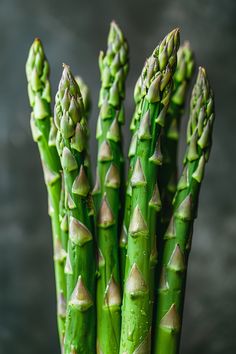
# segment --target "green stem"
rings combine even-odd
[[[121,202],[123,159],[121,141],[121,126],[124,120],[124,113],[122,104],[125,94],[125,90],[124,85],[128,70],[128,47],[122,32],[116,24],[112,21],[108,39],[108,47],[105,55],[101,52],[100,59],[100,66],[102,87],[101,87],[99,103],[100,111],[97,126],[98,153],[97,170],[97,181],[93,193],[97,215],[97,225],[98,263],[99,274],[97,284],[97,320],[99,324],[97,327],[97,351],[106,354],[115,354],[119,352],[120,330],[120,323],[121,319],[120,308],[121,303],[118,246],[118,241],[119,223],[121,215]]]
[[[55,124],[58,130],[57,135],[57,147],[63,170],[65,185],[65,204],[69,235],[65,271],[67,278],[67,303],[66,325],[64,345],[64,350],[65,354],[95,352],[95,258],[93,236],[93,229],[90,204],[90,187],[85,167],[86,149],[88,136],[87,131],[87,121],[84,110],[83,102],[79,88],[68,66],[64,65],[64,69],[56,98],[55,113]]]
[[[157,182],[157,166],[162,163],[162,156],[160,148],[160,134],[169,102],[172,84],[172,78],[177,59],[177,51],[179,43],[179,33],[178,29],[168,34],[156,49],[146,63],[142,73],[141,79],[140,96],[141,94],[139,125],[137,132],[137,144],[134,157],[135,161],[131,177],[127,184],[131,186],[131,208],[128,232],[128,241],[122,314],[122,325],[120,353],[150,352],[153,290],[152,274],[153,262],[157,263],[152,258],[152,248],[155,239],[156,215],[160,208],[160,201]]]
[[[161,235],[163,235],[169,223],[172,212],[172,200],[175,194],[177,185],[178,166],[177,156],[178,144],[181,121],[181,118],[184,112],[184,107],[189,86],[194,70],[194,59],[192,51],[188,42],[186,42],[178,49],[178,56],[177,65],[174,77],[174,85],[169,108],[167,113],[165,126],[162,137],[163,155],[163,163],[160,175],[159,182],[163,205],[161,219]]]
[[[205,165],[209,157],[214,116],[213,97],[204,69],[200,68],[197,80],[193,90],[190,109],[190,115],[188,127],[187,138],[188,146],[184,163],[184,168],[183,173],[178,183],[176,195],[173,201],[174,205],[173,215],[164,237],[164,245],[162,267],[162,274],[159,286],[157,302],[157,314],[154,338],[154,354],[178,354],[181,330],[187,267],[189,253],[191,246],[191,240],[193,228],[194,218],[196,218],[200,188],[203,177]]]
[[[49,78],[49,66],[41,43],[39,39],[35,39],[30,49],[26,65],[26,73],[28,84],[28,91],[30,104],[32,108],[31,121],[31,126],[33,138],[38,146],[43,168],[45,183],[47,187],[49,202],[49,214],[51,218],[53,235],[54,259],[55,274],[56,282],[58,327],[61,345],[64,337],[65,321],[65,311],[66,283],[64,273],[64,261],[66,252],[62,244],[59,216],[59,199],[61,188],[61,182],[60,175],[61,167],[59,157],[54,145],[53,126],[51,115],[51,110],[50,106],[51,98]]]

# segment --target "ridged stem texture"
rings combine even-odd
[[[163,208],[162,209],[161,221],[162,225],[163,233],[168,225],[172,212],[172,201],[176,191],[178,171],[177,165],[178,165],[177,157],[178,153],[178,144],[180,131],[181,119],[184,112],[184,108],[189,86],[194,70],[194,59],[192,51],[190,47],[189,42],[185,42],[178,50],[177,61],[177,65],[174,77],[174,84],[171,99],[166,118],[165,126],[163,132],[162,138],[163,154],[163,164],[161,168],[159,184]]]
[[[67,255],[65,269],[65,273],[67,277],[67,301],[66,324],[64,344],[64,354],[95,353],[95,347],[95,256],[93,234],[93,222],[89,181],[87,176],[86,153],[86,147],[88,142],[87,131],[87,120],[81,94],[78,86],[68,66],[64,65],[64,69],[56,97],[54,119],[57,130],[56,146],[60,157],[63,170],[65,193],[65,200],[66,216],[65,225],[68,229],[68,240]]]
[[[194,218],[196,218],[197,212],[199,192],[204,173],[205,164],[208,160],[211,146],[211,140],[214,117],[214,112],[213,95],[204,69],[200,67],[195,87],[194,85],[190,106],[190,115],[187,132],[187,141],[188,145],[184,161],[184,169],[177,186],[177,191],[173,201],[174,205],[173,215],[165,234],[164,239],[164,248],[162,266],[162,274],[159,286],[157,302],[157,313],[156,326],[154,334],[154,354],[175,354],[179,353],[179,346],[181,330],[186,275],[188,258],[191,245]]]
[[[121,315],[120,311],[121,303],[120,286],[118,241],[119,219],[121,203],[121,183],[122,177],[121,172],[123,164],[123,157],[121,143],[121,126],[124,121],[124,114],[123,101],[125,94],[125,81],[128,71],[128,47],[122,32],[116,24],[112,21],[108,38],[108,47],[106,53],[101,52],[99,62],[101,77],[101,86],[99,102],[100,111],[97,124],[97,132],[96,136],[98,143],[97,177],[93,193],[97,214],[97,234],[98,256],[98,270],[99,272],[97,284],[97,320],[99,324],[97,327],[97,352],[105,354],[119,353],[120,329]]]
[[[35,39],[30,49],[26,65],[26,73],[28,84],[28,92],[30,104],[32,108],[31,119],[31,127],[33,138],[38,146],[43,168],[44,178],[48,193],[49,205],[49,214],[51,218],[53,235],[54,261],[56,283],[57,301],[58,306],[57,310],[58,328],[61,342],[64,336],[65,320],[65,308],[66,286],[64,271],[64,263],[66,251],[63,247],[64,242],[60,227],[59,214],[59,204],[61,189],[61,177],[60,172],[61,168],[60,161],[55,145],[55,128],[53,123],[50,104],[51,102],[51,97],[49,77],[49,65],[47,60],[41,43],[39,39]]]
[[[128,241],[126,263],[124,291],[122,309],[122,323],[120,353],[150,353],[153,289],[152,280],[152,270],[157,258],[155,245],[156,229],[156,216],[161,207],[158,187],[156,182],[158,167],[162,162],[162,156],[160,144],[160,136],[171,95],[173,73],[177,62],[177,52],[179,44],[179,32],[177,28],[166,36],[147,61],[142,73],[138,89],[140,98],[139,109],[137,136],[137,142],[134,150],[135,158],[131,177],[127,187],[131,194],[131,203],[130,218],[128,230]]]

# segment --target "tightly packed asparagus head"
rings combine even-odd
[[[98,149],[95,184],[92,188],[92,167],[89,150],[89,134],[88,123],[91,105],[89,89],[80,76],[74,77],[68,65],[63,64],[63,71],[55,98],[54,118],[51,111],[51,92],[49,78],[49,66],[40,40],[36,39],[32,44],[26,64],[29,100],[32,111],[30,120],[33,139],[38,145],[48,196],[49,210],[52,226],[57,302],[58,327],[62,354],[178,354],[180,341],[184,301],[187,267],[193,230],[193,224],[197,214],[200,189],[211,148],[214,117],[214,98],[205,70],[201,66],[192,92],[187,133],[187,143],[182,173],[178,178],[177,159],[181,122],[195,65],[192,51],[188,42],[179,47],[179,29],[174,29],[162,40],[145,63],[134,89],[134,112],[130,126],[132,136],[128,153],[128,173],[125,184],[125,172],[122,131],[125,116],[124,112],[125,84],[129,67],[128,44],[119,26],[113,21],[110,26],[106,51],[100,53],[99,64],[101,83],[98,106],[99,110],[96,135]]]

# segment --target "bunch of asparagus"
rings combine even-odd
[[[194,58],[189,43],[184,43],[179,49],[179,30],[175,29],[162,40],[145,63],[134,90],[135,109],[131,123],[132,137],[129,150],[128,175],[125,184],[125,168],[121,132],[125,116],[124,110],[125,82],[129,67],[128,45],[120,28],[112,21],[110,28],[107,51],[99,56],[101,83],[96,137],[98,142],[97,173],[95,184],[92,188],[92,176],[89,149],[88,119],[90,114],[90,100],[88,88],[81,78],[74,77],[69,67],[65,63],[55,100],[54,116],[51,110],[51,94],[49,76],[49,66],[40,40],[36,38],[31,47],[26,65],[29,98],[31,109],[31,126],[33,138],[39,149],[48,195],[49,213],[52,225],[57,302],[58,328],[62,353],[69,354],[89,353],[110,354],[116,353],[125,354],[177,354],[179,350],[188,257],[190,251],[194,220],[197,214],[199,192],[204,173],[205,165],[209,158],[214,117],[213,95],[204,69],[200,67],[191,97],[187,133],[187,144],[182,173],[178,178],[177,163],[178,142],[182,117],[189,86],[194,70]]]

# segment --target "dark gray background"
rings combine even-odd
[[[91,88],[94,105],[90,124],[92,132],[92,156],[94,161],[96,154],[96,144],[94,138],[97,110],[96,105],[99,86],[99,73],[97,63],[98,51],[106,46],[106,38],[110,20],[116,19],[129,39],[131,66],[127,84],[127,117],[131,116],[133,108],[132,94],[135,81],[146,57],[166,32],[179,25],[182,39],[189,39],[197,55],[197,63],[206,67],[215,92],[217,116],[214,133],[214,145],[201,194],[199,216],[196,224],[189,270],[182,345],[181,353],[190,354],[236,353],[235,323],[236,309],[236,238],[235,234],[236,224],[235,180],[236,85],[235,65],[236,61],[236,0],[186,0],[104,1],[14,0],[0,0],[0,7],[0,169],[0,229],[0,354],[59,353],[56,334],[54,285],[50,228],[47,212],[47,201],[37,149],[31,138],[24,66],[30,44],[36,35],[42,39],[51,67],[51,75],[54,94],[61,72],[62,61],[70,64],[74,72],[82,75]],[[129,140],[128,126],[126,126],[126,147]]]

